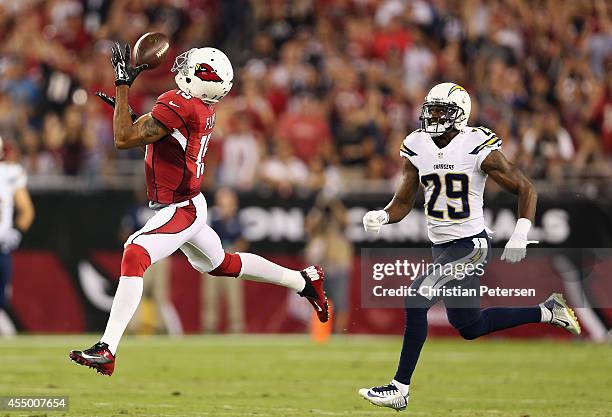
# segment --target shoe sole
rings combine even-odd
[[[92,369],[95,369],[97,373],[102,374],[100,375],[111,376],[112,374],[113,373],[100,368],[96,365],[77,355],[75,355],[69,354],[69,357],[73,364],[77,365],[86,366]]]
[[[559,303],[563,305],[564,309],[568,312],[569,317],[572,323],[572,327],[561,327],[567,330],[571,333],[575,335],[581,335],[581,327],[576,315],[573,309],[568,306],[567,302],[564,297],[561,293],[554,293],[552,298]]]

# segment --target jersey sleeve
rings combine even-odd
[[[477,141],[478,145],[474,147],[470,154],[472,155],[476,155],[478,168],[480,169],[481,165],[484,160],[492,151],[496,150],[500,150],[502,146],[502,140],[494,132],[489,129],[483,127],[479,127],[474,129],[478,133],[478,137]]]
[[[176,94],[176,90],[171,90],[159,96],[151,112],[152,116],[170,130],[186,128],[189,114],[190,104],[180,94]]]
[[[409,159],[414,165],[414,159],[417,155],[417,152],[415,150],[415,137],[418,131],[413,132],[405,138],[400,147],[400,156]]]
[[[18,165],[15,171],[15,175],[14,177],[13,184],[14,190],[15,190],[26,187],[27,183],[27,176],[26,172],[22,166]]]

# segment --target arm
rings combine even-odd
[[[116,87],[116,101],[113,118],[114,142],[117,149],[128,149],[143,146],[157,141],[169,134],[169,130],[149,113],[145,114],[138,118],[133,124],[129,110],[128,101],[128,95],[129,87],[125,85],[121,85]]]
[[[128,44],[122,45],[116,42],[111,49],[111,62],[114,68],[115,76],[116,95],[114,101],[113,127],[114,133],[114,142],[117,149],[128,149],[136,147],[141,147],[147,144],[155,142],[165,136],[169,133],[168,129],[162,124],[153,118],[150,113],[142,116],[133,123],[128,102],[128,95],[129,89],[136,78],[142,71],[149,67],[145,64],[135,67],[131,65],[131,59],[130,48]],[[109,103],[110,101],[99,95],[105,101]]]
[[[537,198],[537,194],[535,188],[529,179],[516,167],[508,161],[500,151],[494,150],[484,159],[481,165],[481,169],[493,178],[494,181],[506,190],[518,196],[518,220],[513,233],[506,245],[503,253],[501,259],[513,263],[518,262],[526,256],[526,248],[529,243],[539,243],[536,241],[528,241],[527,236],[535,216]]]
[[[15,190],[13,196],[16,215],[13,228],[12,226],[4,235],[0,243],[0,249],[7,253],[17,248],[22,240],[22,233],[27,231],[33,222],[34,216],[34,208],[29,194],[24,185]]]
[[[388,214],[388,223],[395,223],[400,221],[405,217],[406,217],[413,207],[419,187],[419,176],[416,167],[407,159],[405,159],[401,181],[390,203],[384,209]]]
[[[414,165],[406,158],[403,168],[402,178],[398,187],[390,203],[386,206],[384,210],[371,211],[367,212],[363,219],[364,227],[366,231],[371,231],[378,232],[383,225],[389,223],[395,223],[401,221],[411,210],[414,204],[419,187],[419,178],[418,171]]]
[[[537,194],[534,186],[530,180],[514,165],[507,160],[501,151],[494,150],[485,158],[481,165],[481,169],[486,173],[498,184],[505,190],[518,196],[518,217],[526,219],[532,222],[535,216],[537,199]]]
[[[14,196],[14,202],[16,211],[15,226],[22,233],[28,230],[33,222],[35,212],[33,204],[28,191],[25,187],[23,187],[16,190]]]

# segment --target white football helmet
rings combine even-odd
[[[428,133],[433,137],[439,136],[453,128],[460,130],[467,125],[471,109],[471,100],[469,95],[463,87],[454,83],[442,83],[435,86],[430,90],[425,99],[420,117],[421,125],[421,129]]]
[[[193,96],[201,99],[205,102],[211,104],[219,102],[224,96],[228,94],[232,86],[233,76],[233,69],[230,61],[224,53],[216,48],[207,47],[205,48],[194,48],[177,56],[171,71],[177,73],[175,80],[180,90]]]

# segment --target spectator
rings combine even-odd
[[[531,177],[536,178],[540,178],[547,177],[557,184],[561,182],[564,174],[564,170],[571,162],[575,154],[574,146],[571,138],[568,132],[560,125],[559,116],[551,109],[546,109],[533,117],[534,122],[533,127],[527,130],[522,140],[522,147],[523,153],[520,159],[525,161],[525,166]]]
[[[262,181],[283,196],[291,195],[295,189],[306,185],[308,178],[308,169],[305,163],[294,155],[291,145],[287,142],[277,142],[273,148],[272,155],[262,162],[261,173],[261,177]]]
[[[612,55],[606,64],[606,71],[605,82],[601,90],[591,117],[596,130],[600,134],[603,151],[609,156],[612,156]]]
[[[382,25],[378,32],[376,33],[374,39],[373,52],[375,58],[387,58],[390,53],[394,52],[402,54],[406,48],[411,44],[411,37],[408,31],[403,26],[403,22],[400,15],[394,15],[389,18],[387,23]]]
[[[293,148],[297,157],[307,162],[314,157],[323,153],[330,143],[331,137],[328,121],[324,117],[323,103],[308,95],[300,95],[292,102],[288,111],[279,121],[276,132],[277,140],[282,141],[287,141]]]
[[[326,162],[322,157],[316,157],[311,160],[309,164],[309,173],[307,185],[308,189],[315,192],[321,191],[325,196],[332,196],[336,195],[342,191],[343,181],[338,168],[335,164]]]
[[[234,187],[244,190],[249,189],[253,186],[260,158],[260,154],[259,149],[260,145],[257,137],[252,127],[250,114],[245,112],[235,113],[232,122],[233,128],[223,141],[222,150],[222,158],[219,176],[219,183],[224,186]]]
[[[70,175],[76,175],[80,173],[83,167],[83,162],[85,151],[85,140],[84,136],[87,134],[84,125],[81,110],[75,106],[71,106],[66,111],[63,118],[62,123],[65,130],[63,140],[63,144],[60,150],[63,162],[63,169],[65,174]]]
[[[203,286],[203,302],[202,315],[203,331],[207,333],[216,333],[219,329],[219,311],[221,298],[225,298],[227,307],[229,324],[228,331],[232,333],[241,333],[245,331],[243,281],[233,277],[205,276]],[[238,200],[236,193],[228,188],[220,188],[215,194],[215,206],[211,209],[210,220],[210,225],[218,235],[225,250],[229,253],[247,251],[248,243],[242,238],[242,228],[237,216]]]
[[[435,55],[426,43],[426,35],[420,30],[415,30],[413,34],[413,43],[411,47],[406,49],[403,59],[404,69],[405,73],[403,78],[406,91],[409,96],[418,98],[418,93],[420,93],[424,86],[429,85],[432,76],[435,70],[436,59]]]
[[[308,263],[325,265],[326,277],[326,291],[332,303],[334,328],[335,332],[339,333],[347,331],[348,321],[350,286],[350,275],[352,270],[353,250],[352,245],[345,236],[345,230],[347,223],[346,209],[338,199],[328,199],[322,195],[318,196],[316,204],[307,216],[305,225],[308,235],[308,241],[305,251],[306,259]]]
[[[23,151],[22,164],[28,175],[46,176],[61,173],[61,167],[57,158],[50,152],[42,146],[40,138],[36,131],[31,129],[27,129],[22,132],[22,145]]]

